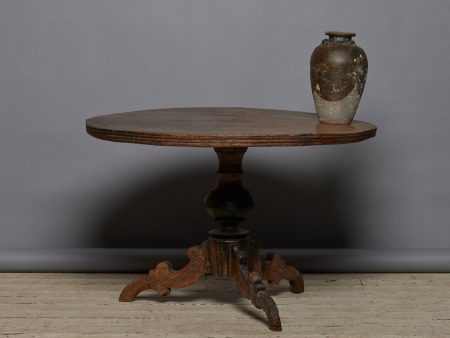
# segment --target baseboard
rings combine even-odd
[[[97,249],[79,248],[81,249],[0,249],[0,272],[144,272],[162,260],[169,260],[173,262],[175,267],[181,267],[187,260],[184,249]],[[357,249],[273,249],[269,251],[279,252],[290,264],[297,267],[304,272],[364,272],[368,273],[383,272],[450,272],[450,249],[415,249],[379,250]],[[261,255],[268,251],[264,250]]]

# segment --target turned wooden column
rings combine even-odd
[[[217,276],[235,276],[237,267],[234,255],[237,249],[241,256],[247,256],[250,249],[249,231],[239,227],[239,223],[245,219],[245,215],[250,212],[254,207],[253,200],[249,192],[242,186],[242,160],[247,148],[237,147],[228,147],[226,148],[213,148],[218,156],[219,166],[217,173],[218,175],[218,181],[217,186],[205,197],[205,206],[208,214],[212,216],[219,226],[219,227],[209,231],[209,239],[207,243],[208,260],[211,273]]]
[[[246,237],[250,231],[239,228],[239,223],[244,220],[247,213],[251,212],[254,207],[254,202],[249,192],[243,187],[241,179],[243,173],[242,166],[242,160],[247,148],[214,148],[219,160],[218,179],[218,184],[207,196],[205,200],[205,206],[208,212],[221,227],[209,231],[210,238],[231,239],[237,239]]]

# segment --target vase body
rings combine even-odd
[[[322,41],[320,45],[315,48],[311,56],[310,68],[311,86],[313,96],[316,110],[320,122],[330,123],[347,124],[351,123],[356,113],[365,85],[367,74],[368,64],[366,55],[363,49],[355,44],[352,38],[356,34],[343,32],[325,32],[330,37]]]

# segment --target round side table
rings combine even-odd
[[[326,145],[358,142],[376,136],[376,126],[364,122],[354,121],[349,125],[319,123],[316,114],[293,111],[231,107],[203,107],[201,108],[181,108],[157,109],[113,114],[89,118],[86,122],[87,133],[97,138],[112,141],[166,146],[201,147],[212,147],[219,158],[218,185],[206,196],[205,205],[207,211],[220,226],[208,232],[210,237],[200,245],[189,248],[187,252],[190,262],[180,270],[173,270],[170,263],[165,261],[160,263],[146,275],[131,281],[123,290],[119,297],[120,301],[133,301],[140,292],[151,288],[161,295],[169,295],[171,288],[181,288],[191,285],[208,273],[218,276],[233,278],[243,296],[251,300],[254,305],[266,313],[270,330],[281,331],[281,322],[277,306],[271,296],[265,291],[264,280],[275,286],[283,279],[289,280],[292,293],[300,293],[304,291],[303,277],[297,269],[288,265],[277,253],[270,253],[264,261],[258,256],[259,244],[251,239],[248,231],[239,227],[246,214],[253,209],[254,205],[251,195],[242,185],[242,158],[249,147]]]

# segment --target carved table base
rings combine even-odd
[[[270,330],[281,331],[281,323],[277,306],[271,296],[265,291],[265,287],[262,281],[266,280],[270,285],[277,284],[284,279],[289,280],[292,292],[299,293],[304,291],[303,279],[301,273],[293,267],[286,264],[278,254],[269,254],[267,260],[262,262],[256,251],[250,257],[241,249],[239,243],[218,243],[214,240],[207,240],[202,245],[189,248],[187,253],[190,261],[186,266],[179,270],[172,270],[170,262],[164,261],[159,264],[145,276],[139,277],[129,283],[122,291],[119,300],[126,302],[133,301],[141,291],[152,289],[162,296],[168,296],[172,288],[184,288],[197,282],[209,271],[217,276],[226,276],[234,278],[242,296],[251,300],[254,305],[266,313]],[[231,262],[223,256],[224,251],[231,253]],[[225,275],[215,269],[224,268]]]
[[[234,279],[242,296],[248,298],[254,306],[264,311],[268,319],[269,329],[276,331],[281,331],[281,322],[277,306],[272,298],[265,289],[263,279],[271,285],[278,285],[282,279],[289,280],[291,292],[300,293],[304,291],[304,285],[301,273],[295,268],[286,264],[279,255],[274,253],[268,254],[266,260],[262,261],[259,255],[259,244],[248,237],[248,231],[238,227],[239,222],[243,220],[245,214],[253,208],[253,201],[248,191],[244,189],[241,183],[242,168],[241,164],[246,148],[214,148],[219,158],[219,184],[207,197],[205,204],[208,211],[220,225],[220,228],[209,231],[210,238],[200,245],[189,248],[187,254],[190,260],[186,266],[179,270],[173,270],[170,263],[166,261],[161,262],[145,276],[133,280],[124,288],[120,296],[119,301],[133,301],[140,292],[149,289],[153,289],[160,295],[165,296],[169,295],[172,288],[182,288],[194,284],[206,274],[210,273],[216,276],[229,277]]]

